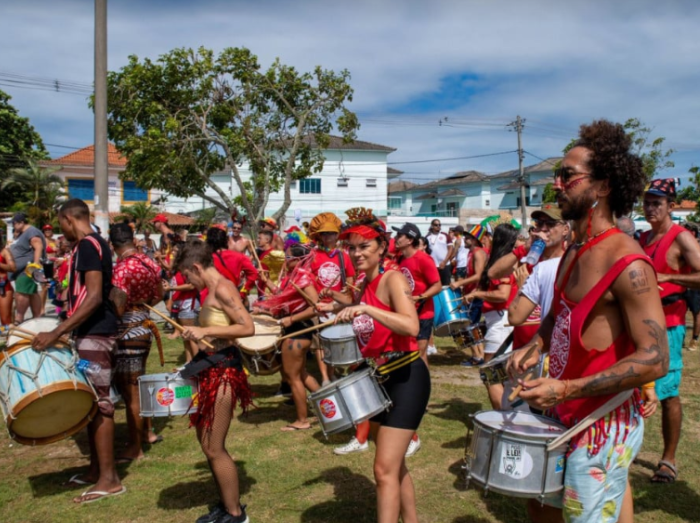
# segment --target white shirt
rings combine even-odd
[[[435,262],[436,266],[439,266],[445,259],[447,257],[448,247],[452,245],[452,240],[448,235],[442,232],[435,234],[430,232],[426,237],[431,250],[431,256]]]
[[[465,245],[464,239],[462,236],[460,239],[461,244],[457,251],[455,262],[457,268],[466,268],[468,260],[469,250]]]
[[[541,306],[541,317],[545,318],[549,312],[553,298],[554,292],[554,286],[558,267],[562,257],[558,257],[540,262],[535,266],[532,273],[527,279],[520,292],[533,303]]]

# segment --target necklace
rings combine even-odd
[[[120,259],[125,259],[128,255],[128,253],[136,253],[136,248],[131,248],[124,251],[120,257]]]
[[[594,235],[589,237],[585,240],[584,241],[575,243],[576,247],[580,248],[591,241],[604,234],[611,230],[616,228],[617,227],[613,225],[613,226],[607,228]]]

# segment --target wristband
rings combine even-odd
[[[642,390],[645,390],[652,389],[655,387],[655,383],[653,380],[652,382],[645,384],[642,386]]]

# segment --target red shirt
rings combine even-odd
[[[198,291],[195,289],[191,290],[182,290],[174,291],[172,297],[173,301],[192,301],[192,303],[197,300],[198,296]],[[177,272],[173,278],[175,282],[175,286],[184,285],[188,283],[186,279],[181,272]],[[191,307],[192,309],[195,307]]]
[[[418,296],[422,294],[430,287],[437,282],[440,282],[440,277],[434,262],[432,258],[423,251],[416,251],[414,255],[410,257],[401,257],[399,260],[399,266],[402,272],[407,279],[412,292],[412,296]],[[430,298],[416,304],[419,312],[419,319],[430,319],[434,318],[434,300]]]
[[[335,291],[341,291],[343,286],[341,277],[340,256],[343,256],[344,269],[346,277],[355,277],[355,270],[349,257],[346,253],[339,249],[333,250],[333,257],[321,249],[315,249],[313,253],[314,257],[311,266],[311,271],[316,275],[315,286],[316,290],[319,291],[324,288],[330,288]]]
[[[510,284],[511,286],[510,294],[508,298],[505,302],[493,303],[484,300],[482,310],[483,314],[492,311],[496,311],[507,310],[512,301],[515,299],[518,289],[514,275],[510,274],[508,283],[502,283],[501,280],[490,280],[487,291],[496,291],[500,285],[505,285]]]
[[[258,278],[258,272],[248,257],[241,253],[229,250],[221,250],[213,254],[213,261],[216,268],[221,274],[234,283],[235,287],[240,287],[242,274],[245,274],[245,279],[244,288],[246,292],[250,291]]]
[[[137,253],[118,260],[114,268],[112,278],[112,284],[127,294],[127,309],[131,308],[138,303],[150,303],[155,296],[159,285],[160,277],[160,267],[152,260],[143,254]]]

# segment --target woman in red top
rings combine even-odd
[[[383,270],[388,246],[384,231],[369,210],[360,208],[347,211],[349,218],[340,238],[346,240],[358,270],[366,274],[358,304],[344,307],[338,304],[332,310],[337,313],[336,322],[352,322],[363,356],[375,360],[376,364],[392,370],[383,375],[387,378],[383,384],[392,402],[392,408],[370,419],[372,438],[376,444],[374,474],[377,487],[378,521],[384,523],[397,523],[400,515],[404,523],[418,522],[413,484],[405,462],[405,455],[412,437],[419,425],[427,405],[430,393],[430,379],[428,370],[420,356],[415,338],[418,334],[418,318],[408,282],[399,270]]]
[[[0,327],[4,330],[5,326],[10,325],[12,321],[13,289],[8,277],[8,273],[14,272],[16,268],[14,260],[10,251],[6,246],[3,238],[0,236],[0,267]]]
[[[479,350],[484,350],[483,359],[476,355],[477,360],[471,363],[478,365],[491,360],[495,354],[514,329],[508,325],[508,307],[517,294],[517,286],[513,275],[498,279],[489,279],[488,274],[489,268],[502,257],[512,252],[519,233],[511,224],[501,224],[494,230],[492,251],[477,288],[464,297],[465,302],[470,302],[475,299],[483,300],[482,312],[486,323],[486,332],[483,345],[474,346],[475,353]],[[487,388],[492,406],[495,410],[501,410],[504,393],[504,388],[502,384],[490,384]],[[505,352],[510,351],[512,347],[511,342]]]

